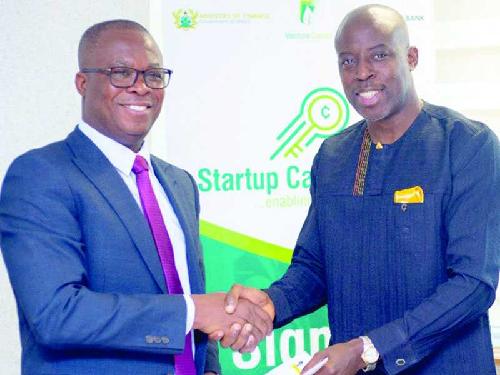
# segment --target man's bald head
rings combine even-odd
[[[355,9],[346,15],[339,26],[335,39],[335,46],[338,57],[339,72],[346,96],[355,109],[371,124],[408,124],[420,110],[420,104],[415,88],[411,72],[418,64],[418,48],[409,45],[408,31],[404,18],[395,10],[386,6],[378,5],[366,5]]]
[[[406,23],[402,15],[394,9],[383,5],[373,4],[369,4],[357,8],[347,14],[341,22],[337,30],[335,38],[335,47],[339,53],[339,41],[355,26],[364,25],[378,30],[387,34],[392,35],[393,40],[400,48],[407,48],[409,45],[409,36]]]
[[[99,38],[105,31],[112,30],[133,30],[138,31],[147,35],[153,40],[148,30],[140,24],[134,21],[122,19],[115,20],[111,20],[98,23],[88,28],[83,34],[80,40],[78,50],[78,61],[80,69],[84,67],[89,56],[91,56],[99,44]]]
[[[164,96],[164,88],[151,88],[147,82],[146,71],[163,68],[163,59],[158,46],[146,29],[136,22],[124,20],[114,20],[97,24],[91,27],[83,34],[79,47],[79,59],[80,71],[75,74],[75,85],[82,98],[82,119],[99,132],[136,152],[142,147],[143,141],[160,113]],[[123,82],[125,78],[130,79],[123,85],[115,82]]]

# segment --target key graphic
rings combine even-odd
[[[347,101],[341,93],[329,87],[324,87],[313,90],[306,96],[302,102],[299,113],[278,136],[276,140],[281,141],[280,145],[272,155],[270,160],[274,160],[281,152],[285,158],[291,155],[296,157],[317,138],[324,139],[343,130],[347,125],[349,118],[349,109]]]

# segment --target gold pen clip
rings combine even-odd
[[[402,204],[403,203],[411,204],[412,203],[424,203],[424,194],[423,189],[419,186],[415,186],[410,188],[394,191],[394,203]]]

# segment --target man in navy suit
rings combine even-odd
[[[149,154],[144,146],[144,140],[160,111],[171,71],[163,68],[161,51],[146,29],[133,21],[115,20],[93,25],[82,36],[79,47],[79,70],[74,81],[82,100],[82,120],[66,139],[26,153],[12,163],[5,178],[0,199],[1,247],[17,303],[22,350],[22,374],[175,374],[180,375],[220,373],[216,344],[207,340],[207,334],[217,330],[229,332],[228,326],[233,323],[252,328],[252,333],[261,338],[271,329],[271,321],[264,311],[250,303],[239,309],[235,318],[224,312],[224,293],[205,294],[203,263],[198,230],[199,201],[196,184],[188,173]],[[170,285],[168,277],[175,277],[179,292],[169,294]],[[139,174],[145,172],[148,189],[147,193],[139,182]],[[166,239],[164,244],[156,238],[159,230]],[[143,167],[141,171],[135,170],[138,159]],[[157,214],[154,222],[150,211],[154,209]]]
[[[365,5],[350,12],[339,25],[335,40],[339,71],[346,96],[363,120],[326,140],[318,151],[312,168],[311,205],[296,245],[291,265],[281,279],[272,284],[265,292],[235,285],[227,300],[243,297],[250,298],[275,314],[274,325],[279,327],[326,304],[331,332],[330,346],[315,355],[304,371],[326,360],[318,374],[361,374],[362,370],[377,374],[402,374],[411,375],[496,374],[487,310],[493,303],[498,282],[500,235],[500,147],[497,137],[486,125],[466,118],[453,110],[423,102],[417,94],[411,73],[418,65],[418,49],[410,44],[404,17],[393,9],[380,5]],[[243,334],[233,345],[227,335],[221,343],[248,351]]]

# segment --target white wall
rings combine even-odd
[[[456,109],[470,117],[485,122],[500,136],[500,101],[494,90],[500,83],[500,1],[494,0],[488,0],[479,2],[472,0],[435,0],[434,15],[434,46],[436,50],[435,61],[436,67],[434,79],[436,83],[433,90],[437,102],[446,104],[452,108]]]

